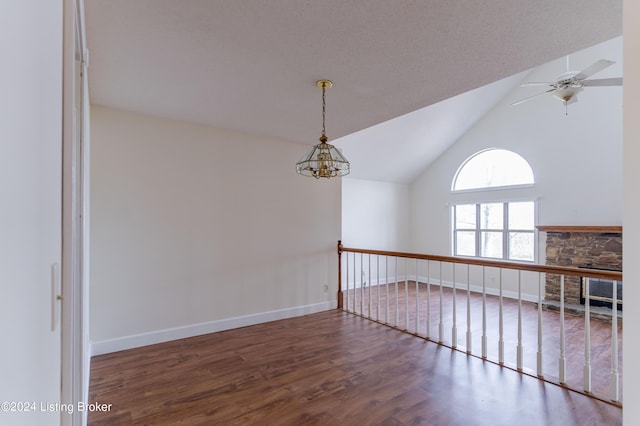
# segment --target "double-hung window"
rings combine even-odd
[[[535,203],[531,201],[519,201],[517,202],[501,202],[462,204],[454,205],[452,209],[453,237],[454,255],[525,261],[534,261],[535,256],[535,230],[534,226],[535,210]]]
[[[516,153],[500,149],[490,149],[478,153],[471,157],[460,166],[452,186],[453,193],[474,193],[473,199],[483,199],[482,191],[489,191],[485,199],[492,201],[457,202],[451,207],[452,239],[453,255],[522,261],[535,261],[536,243],[535,233],[536,203],[532,200],[523,200],[513,201],[507,198],[501,199],[497,194],[504,190],[532,187],[534,182],[532,170],[528,163]]]

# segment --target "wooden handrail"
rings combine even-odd
[[[379,314],[381,294],[379,270],[374,291],[370,265],[373,261],[377,266],[380,259],[368,259],[369,271],[368,286],[363,268],[360,284],[356,281],[357,255],[353,254],[353,289],[349,288],[349,277],[344,294],[347,298],[347,303],[342,304],[342,253],[361,253],[360,264],[364,268],[364,254],[384,257],[386,279],[383,283],[383,297],[386,301],[384,324],[458,350],[458,335],[456,303],[456,267],[452,272],[450,299],[451,307],[444,308],[443,287],[449,287],[448,283],[443,282],[442,263],[458,264],[560,275],[559,314],[558,322],[560,329],[557,383],[567,387],[567,346],[565,332],[565,307],[569,306],[565,299],[565,276],[600,278],[621,282],[623,277],[622,271],[612,271],[566,266],[553,266],[522,262],[436,255],[345,247],[339,240],[337,248],[339,259],[339,305],[346,311],[383,324]],[[491,304],[491,308],[499,307],[490,314],[498,318],[498,357],[489,361],[505,366],[503,298],[516,297],[505,294],[501,272],[499,288],[486,289],[483,271],[481,294],[473,297],[482,297],[482,307],[477,302],[474,309],[482,311],[482,359],[488,360],[487,307],[487,294],[497,296]],[[619,403],[618,334],[618,313],[614,306],[619,299],[617,295],[617,286],[613,285],[611,320],[611,368],[609,376],[609,399],[615,403]],[[517,351],[514,369],[524,372],[523,317],[523,300],[521,274],[517,273]],[[545,381],[543,357],[543,347],[547,344],[543,335],[543,288],[547,285],[538,280],[537,315],[538,320],[537,333],[538,338],[536,376]],[[591,321],[589,302],[584,306],[585,342],[582,389],[591,395],[590,327]],[[471,296],[473,284],[467,267],[467,278],[460,284],[467,289],[467,344],[464,350],[468,354],[480,356],[478,351],[472,353]],[[435,324],[431,323],[430,297],[433,285],[439,288],[439,317],[437,338],[432,334]],[[424,265],[428,275],[420,279],[418,260],[434,261],[439,263],[439,275],[434,281],[428,265]],[[398,273],[398,258],[416,259],[415,274],[409,274],[409,264],[414,262],[406,262],[405,276],[401,280],[405,285],[400,285]],[[426,289],[426,329],[420,322],[420,298],[422,291]],[[409,325],[409,297],[414,297],[416,302],[413,314],[416,320],[414,328]],[[388,257],[395,258],[395,279],[388,276]],[[445,345],[445,324],[451,325],[451,346]],[[389,315],[390,299],[395,302],[395,322]],[[377,297],[377,304],[374,312],[372,304],[372,294],[375,290]],[[398,304],[404,286],[404,309]],[[410,291],[407,283],[415,279],[415,291]],[[349,273],[350,256],[346,255],[344,260]],[[399,311],[404,311],[404,325],[399,319]],[[367,295],[369,300],[368,310],[363,303]],[[353,295],[353,305],[349,306],[349,294]],[[419,280],[425,285],[419,294]],[[389,292],[389,282],[395,291]],[[445,311],[450,317],[445,320]],[[574,390],[581,390],[568,386]]]
[[[347,252],[367,254],[414,259],[473,265],[518,270],[583,277],[607,279],[618,281],[622,281],[622,271],[612,271],[584,268],[544,265],[520,262],[488,260],[484,259],[422,254],[403,252],[364,249],[343,247],[340,240],[338,243],[338,254],[341,259],[341,253]],[[339,278],[339,293],[341,293],[341,272]]]

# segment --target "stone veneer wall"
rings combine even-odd
[[[546,243],[546,264],[556,266],[588,267],[595,269],[622,270],[622,233],[563,232],[547,232]],[[565,303],[580,305],[580,277],[565,276]],[[547,275],[545,286],[545,301],[560,301],[560,277],[556,275]]]

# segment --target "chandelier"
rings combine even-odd
[[[325,97],[325,90],[332,87],[333,83],[328,80],[320,80],[316,82],[316,86],[322,89],[322,132],[319,139],[320,143],[314,146],[296,165],[296,169],[299,174],[316,178],[328,178],[342,176],[349,174],[350,170],[350,164],[346,159],[334,146],[327,143],[327,138],[325,130],[325,118],[326,114]]]

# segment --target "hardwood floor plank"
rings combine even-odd
[[[538,380],[339,310],[326,312],[160,344],[92,358],[90,393],[90,402],[113,403],[113,411],[104,413],[92,412],[89,416],[89,425],[174,425],[301,425],[485,425],[508,424],[531,425],[579,424],[612,425],[621,424],[621,408],[588,397]]]
[[[606,400],[609,396],[609,379],[611,364],[611,323],[596,319],[591,319],[591,344],[592,390],[593,394]],[[567,314],[565,318],[567,373],[567,385],[581,391],[583,383],[584,344],[584,317]],[[548,380],[558,382],[558,366],[560,334],[559,329],[559,312],[550,310],[543,310],[543,365],[544,375]],[[537,303],[523,302],[523,351],[524,371],[535,375],[537,363]],[[505,365],[515,368],[517,364],[517,300],[505,298],[503,311],[504,317],[504,335]],[[488,359],[498,361],[498,297],[487,295],[487,323]],[[471,292],[472,337],[472,353],[481,357],[482,315],[482,294]],[[457,346],[463,349],[466,345],[466,290],[458,290],[456,294],[458,331]],[[451,333],[453,318],[452,309],[453,293],[450,288],[443,288],[443,301],[444,343],[452,346]],[[438,340],[439,308],[439,288],[432,284],[430,293],[431,319],[431,340]],[[426,315],[427,291],[425,283],[420,283],[419,294],[420,299],[419,328],[419,335],[424,336],[426,329]],[[409,301],[409,332],[415,332],[415,282],[410,282],[408,295]],[[355,290],[357,314],[359,312],[359,301],[362,296],[368,301],[370,290],[372,294],[372,299],[377,300],[378,285]],[[622,389],[623,362],[622,357],[622,319],[618,321],[618,360],[620,376],[620,389]],[[400,328],[404,328],[405,306],[404,289],[399,295],[399,308]],[[381,306],[386,305],[386,287],[380,285]],[[390,307],[395,306],[393,285],[390,285]],[[394,325],[395,313],[390,315],[390,323]],[[366,303],[363,316],[369,315]],[[354,290],[351,289],[350,298],[353,302]],[[375,306],[371,311],[375,318]],[[622,390],[619,398],[622,402]]]

